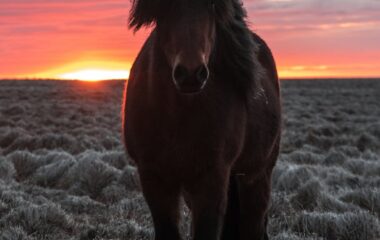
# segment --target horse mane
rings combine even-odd
[[[214,58],[213,60],[217,68],[219,68],[221,72],[225,73],[224,69],[228,69],[230,74],[229,78],[233,79],[238,90],[244,97],[256,96],[261,88],[261,79],[264,75],[265,71],[258,59],[259,46],[253,39],[253,34],[249,28],[246,20],[247,18],[247,14],[242,4],[239,0],[232,0],[230,6],[223,6],[227,8],[225,14],[227,18],[223,18],[217,25],[217,39]]]

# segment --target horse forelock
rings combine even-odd
[[[171,11],[176,11],[178,8],[178,4],[184,3],[185,0],[131,0],[131,5],[128,23],[129,27],[136,31],[140,29],[141,27],[154,25],[159,18],[170,14]],[[246,19],[246,12],[242,6],[243,5],[241,0],[217,0],[215,6],[217,21],[222,22],[226,22],[230,21],[235,18],[238,18],[242,20]],[[197,0],[200,1],[206,1],[204,0]],[[194,0],[188,0],[191,1],[196,1]]]
[[[134,29],[136,31],[142,28],[140,27],[153,25],[154,23],[157,19],[162,14],[162,9],[165,9],[165,6],[163,4],[173,1],[171,0],[131,0],[131,6],[129,18],[129,27]]]

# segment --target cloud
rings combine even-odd
[[[293,66],[306,65],[314,66],[325,65],[335,66],[338,62],[340,65],[357,66],[352,69],[362,68],[357,64],[367,64],[372,68],[380,66],[380,60],[374,58],[374,54],[380,54],[380,31],[378,27],[380,23],[380,2],[372,0],[283,0],[248,0],[244,2],[248,11],[252,29],[260,34],[268,41],[274,52],[279,64],[284,67],[289,68]],[[380,76],[380,71],[378,70],[376,75]]]
[[[78,60],[104,60],[111,59],[115,61],[130,62],[135,58],[149,31],[142,31],[134,35],[127,27],[127,22],[130,0],[73,0],[63,1],[33,0],[0,0],[0,34],[1,38],[0,47],[0,77],[40,72]],[[334,65],[333,62],[342,62],[346,64],[353,59],[376,66],[380,65],[380,60],[373,55],[380,55],[380,31],[378,27],[380,23],[380,1],[369,0],[245,0],[244,3],[248,11],[250,25],[252,29],[261,35],[270,45],[280,65]]]
[[[345,0],[346,1],[338,0],[327,1],[313,0],[262,0],[260,1],[247,1],[246,6],[250,15],[251,22],[261,18],[264,22],[264,23],[276,25],[279,29],[288,24],[295,27],[300,26],[301,30],[305,28],[301,26],[322,26],[328,24],[332,25],[337,24],[346,24],[342,27],[361,27],[360,24],[370,22],[374,23],[380,22],[380,16],[378,13],[380,10],[380,2],[376,1],[366,0],[359,1]],[[350,25],[346,23],[352,23]]]

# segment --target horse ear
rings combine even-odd
[[[132,2],[132,6],[130,11],[129,22],[129,28],[133,28],[136,32],[138,30],[143,26],[148,26],[153,24],[157,19],[159,12],[160,0],[131,0]]]

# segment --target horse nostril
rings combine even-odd
[[[199,67],[196,72],[196,77],[199,82],[202,83],[208,79],[209,75],[209,71],[206,65],[203,65]]]
[[[174,70],[173,72],[173,76],[174,80],[178,82],[178,83],[182,83],[189,75],[189,74],[186,68],[180,65],[177,65]]]

